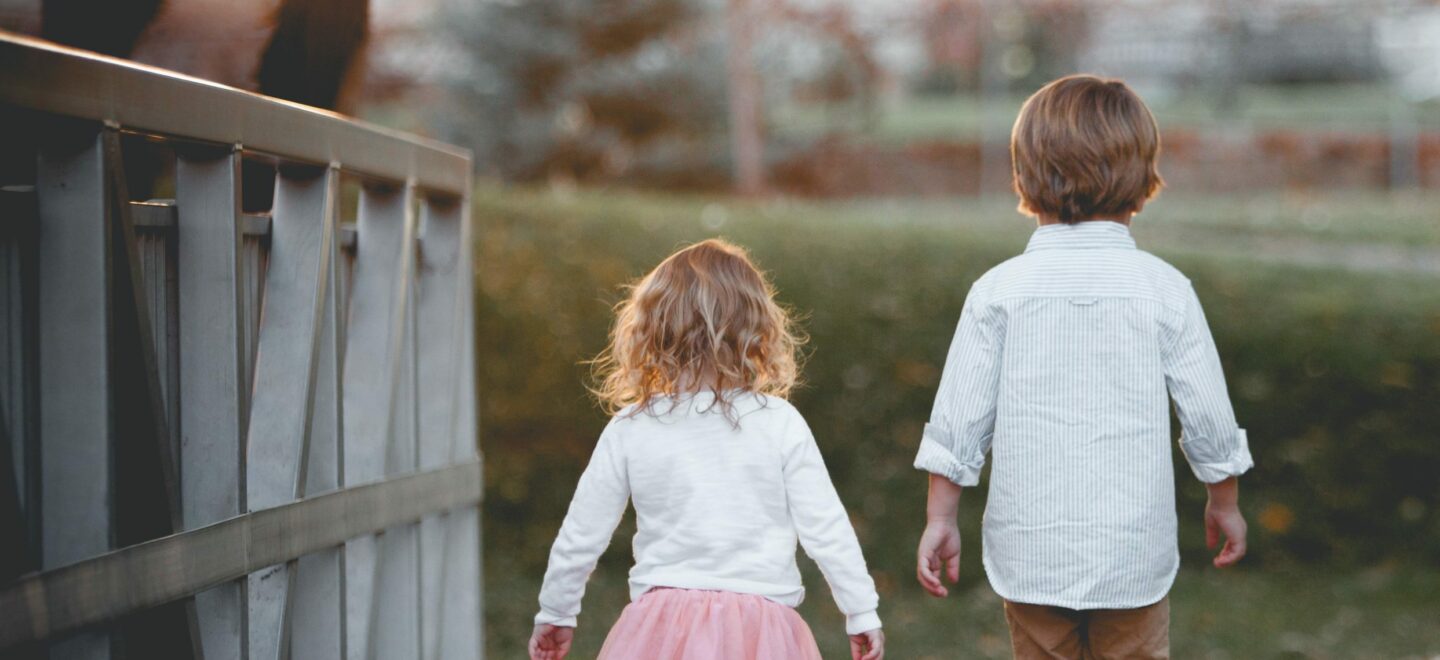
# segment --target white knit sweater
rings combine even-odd
[[[797,540],[821,569],[852,634],[879,628],[877,595],[850,521],[830,480],[812,433],[797,410],[783,399],[736,392],[734,413],[738,426],[713,407],[714,394],[706,393],[659,400],[650,413],[616,415],[602,434],[577,489],[550,556],[535,622],[574,627],[587,580],[631,499],[636,509],[638,530],[633,540],[634,566],[630,574],[632,601],[655,587],[719,590],[759,595],[793,608],[805,596],[796,562]]]

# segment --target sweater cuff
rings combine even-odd
[[[577,617],[573,616],[566,616],[543,609],[535,616],[534,621],[535,625],[550,625],[558,627],[566,627],[573,628],[577,627]]]
[[[1190,465],[1194,474],[1200,481],[1208,484],[1222,481],[1230,477],[1240,475],[1252,468],[1254,464],[1248,445],[1248,435],[1245,429],[1236,429],[1234,449],[1220,460],[1213,461],[1189,460]],[[1190,449],[1190,443],[1182,438],[1182,449]],[[1190,451],[1185,453],[1190,459]]]
[[[871,610],[866,612],[847,615],[846,624],[846,631],[847,635],[855,635],[881,628],[881,622],[876,610]]]
[[[978,485],[983,464],[983,457],[979,465],[971,465],[961,462],[948,448],[947,432],[943,428],[930,424],[926,424],[918,453],[914,463],[915,468],[941,476],[958,485],[968,487]]]

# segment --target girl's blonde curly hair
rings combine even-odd
[[[631,415],[650,411],[656,397],[709,390],[715,394],[714,406],[730,417],[734,395],[744,391],[786,398],[798,382],[804,336],[788,311],[775,302],[773,286],[740,246],[712,238],[679,250],[629,288],[629,295],[615,307],[616,316],[607,348],[591,362],[596,385],[590,389],[612,415],[632,405]]]

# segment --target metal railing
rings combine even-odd
[[[0,107],[4,150],[0,186],[0,657],[183,657],[267,660],[286,658],[478,658],[482,652],[479,528],[480,466],[476,445],[469,154],[453,147],[190,77],[13,35],[0,34]],[[141,138],[169,160],[158,168],[174,198],[131,200],[126,149]],[[274,203],[267,213],[242,212],[242,166],[249,161],[273,165]]]

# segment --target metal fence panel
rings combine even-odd
[[[8,215],[0,249],[0,531],[21,541],[0,558],[0,656],[35,650],[54,658],[195,657],[226,660],[310,658],[476,658],[482,654],[479,523],[480,473],[475,438],[473,318],[468,216],[469,160],[463,150],[137,64],[0,34],[0,107],[35,125],[36,165],[33,181],[0,181],[0,211]],[[129,201],[120,134],[143,131],[175,151],[174,200]],[[275,201],[269,214],[241,213],[244,163],[252,154],[276,163]],[[356,223],[340,219],[341,172],[364,179]]]

